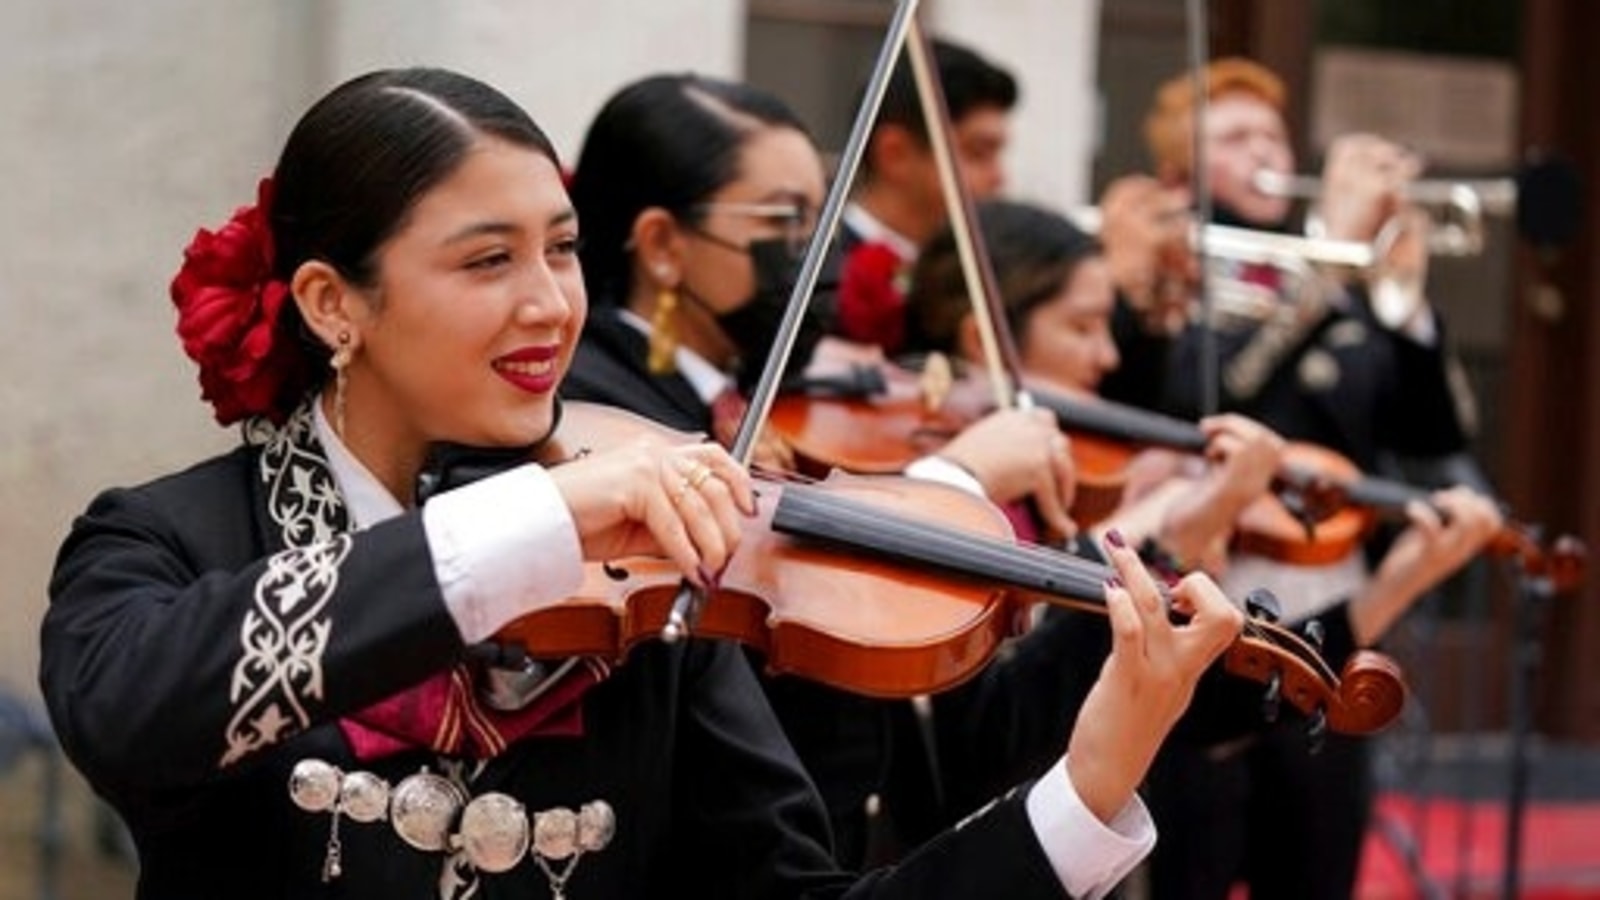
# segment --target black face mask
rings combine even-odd
[[[794,254],[789,241],[780,238],[750,242],[746,249],[751,259],[754,272],[755,290],[749,301],[735,309],[717,317],[718,324],[741,353],[735,375],[741,390],[749,391],[758,382],[768,360],[798,274],[800,259]],[[796,374],[804,370],[824,332],[814,303],[808,305],[784,374]]]

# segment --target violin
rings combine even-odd
[[[969,379],[954,379],[947,365],[931,364],[920,373],[881,358],[865,364],[828,356],[850,353],[839,341],[821,344],[806,377],[793,381],[775,398],[767,424],[793,452],[798,473],[819,479],[837,468],[855,474],[898,474],[917,459],[930,455],[992,410],[992,398]]]
[[[1363,542],[1380,519],[1402,520],[1410,503],[1431,503],[1428,493],[1410,485],[1365,474],[1351,460],[1328,448],[1305,442],[1291,442],[1285,446],[1284,461],[1272,481],[1272,493],[1255,501],[1240,516],[1235,541],[1238,549],[1299,565],[1322,565],[1343,559]],[[1114,482],[1104,474],[1125,466],[1132,455],[1150,446],[1203,454],[1207,439],[1197,424],[1097,398],[1078,398],[1061,393],[1034,391],[1035,401],[1054,412],[1064,429],[1072,433],[1075,460],[1079,465],[1079,493],[1093,496],[1097,486]],[[1487,546],[1491,553],[1510,558],[1525,572],[1548,580],[1558,593],[1578,587],[1586,575],[1587,551],[1575,536],[1559,536],[1548,548],[1542,547],[1533,527],[1508,519]]]
[[[949,689],[976,674],[1008,638],[1021,632],[1032,604],[1046,602],[1104,614],[1104,582],[1115,570],[1050,548],[1016,543],[1002,514],[986,501],[955,489],[901,478],[835,475],[820,483],[786,482],[757,471],[758,516],[747,520],[739,550],[694,617],[693,636],[739,641],[762,652],[769,668],[872,697],[905,698]],[[1312,728],[1359,735],[1383,728],[1399,713],[1406,690],[1397,665],[1380,653],[1359,650],[1336,676],[1306,639],[1254,616],[1224,655],[1226,671],[1266,685],[1270,704],[1285,700],[1312,719]],[[563,603],[524,616],[504,628],[496,639],[520,646],[536,658],[595,656],[620,661],[637,644],[660,637],[681,580],[678,571],[664,559],[637,557],[589,565],[581,592]],[[542,446],[540,460],[550,465],[591,449],[651,434],[695,440],[625,411],[568,402],[554,437]]]
[[[946,689],[972,677],[1024,623],[1029,606],[1044,601],[1104,612],[1104,582],[1115,570],[1046,548],[1016,544],[1001,513],[988,502],[951,488],[897,479],[832,477],[821,483],[784,482],[757,471],[757,516],[741,519],[741,545],[714,586],[701,591],[688,586],[675,567],[657,558],[632,557],[589,566],[579,594],[508,624],[497,636],[537,657],[594,656],[621,661],[632,647],[650,639],[677,640],[689,635],[740,641],[764,653],[768,667],[869,696],[906,698]],[[1266,684],[1270,709],[1284,700],[1311,717],[1313,732],[1367,733],[1391,722],[1404,703],[1405,687],[1396,664],[1379,653],[1357,652],[1336,676],[1309,642],[1253,614],[1263,604],[1248,605],[1253,615],[1224,654],[1225,669]],[[766,422],[829,240],[841,221],[846,191],[864,151],[866,130],[910,21],[902,6],[873,70],[863,107],[849,137],[760,378],[729,450],[733,459],[748,467],[761,423]],[[663,427],[629,414],[569,403],[538,458],[551,465],[641,433],[670,434]],[[930,54],[924,35],[912,62],[923,70]]]
[[[949,215],[949,223],[986,353],[991,394],[985,399],[974,380],[956,381],[949,368],[934,365],[945,357],[932,355],[919,377],[880,359],[846,370],[876,376],[867,382],[876,387],[818,391],[829,379],[811,379],[805,391],[789,391],[773,400],[767,423],[794,452],[801,471],[818,476],[839,467],[854,473],[898,473],[914,460],[936,450],[991,410],[1025,407],[1028,400],[1020,395],[1021,363],[1002,305],[993,267],[979,233],[973,200],[956,168],[953,129],[928,36],[913,23],[912,38],[905,45],[920,107],[928,128],[928,145]]]
[[[994,408],[991,396],[974,379],[921,375],[899,364],[879,359],[865,363],[827,355],[833,347],[824,343],[807,377],[792,382],[774,402],[768,426],[793,450],[798,472],[820,478],[835,468],[858,474],[896,474],[916,459],[932,454]],[[1176,420],[1136,423],[1140,433],[1151,432],[1157,436],[1140,447],[1112,437],[1122,433],[1121,421],[1108,421],[1097,428],[1068,420],[1057,410],[1078,475],[1070,515],[1081,528],[1101,522],[1120,506],[1132,458],[1146,446],[1161,446],[1198,453],[1204,452],[1206,437],[1192,425]],[[1056,411],[1055,395],[1029,389],[1032,402]],[[1082,420],[1099,424],[1098,406],[1086,405]],[[1128,408],[1133,417],[1144,411]]]

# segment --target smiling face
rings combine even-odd
[[[349,369],[346,442],[371,467],[380,458],[420,458],[430,442],[449,441],[481,446],[518,446],[546,436],[552,426],[555,388],[568,367],[587,309],[577,252],[578,224],[555,163],[542,153],[490,137],[479,138],[458,169],[418,199],[400,230],[379,248],[375,289],[350,288],[356,300],[345,307],[359,342]]]

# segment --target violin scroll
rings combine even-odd
[[[1491,542],[1491,549],[1498,553],[1512,557],[1525,573],[1547,581],[1552,593],[1563,593],[1576,589],[1586,579],[1588,554],[1584,542],[1571,535],[1561,535],[1553,541],[1548,549],[1541,547],[1535,528],[1510,521]]]
[[[1357,650],[1342,668],[1340,679],[1340,703],[1330,710],[1329,724],[1336,731],[1343,733],[1369,733],[1383,728],[1394,719],[1404,705],[1406,689],[1401,670],[1392,658],[1372,650]]]
[[[1262,620],[1248,621],[1243,635],[1224,654],[1224,667],[1229,673],[1267,685],[1266,712],[1270,719],[1279,701],[1283,699],[1313,721],[1313,730],[1329,728],[1340,734],[1361,735],[1375,733],[1391,724],[1404,706],[1407,690],[1399,665],[1383,654],[1364,650],[1354,654],[1336,677],[1315,648],[1292,632]]]

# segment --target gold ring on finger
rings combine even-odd
[[[684,484],[687,488],[698,489],[713,474],[711,468],[701,463],[696,463],[694,468],[684,479]]]

